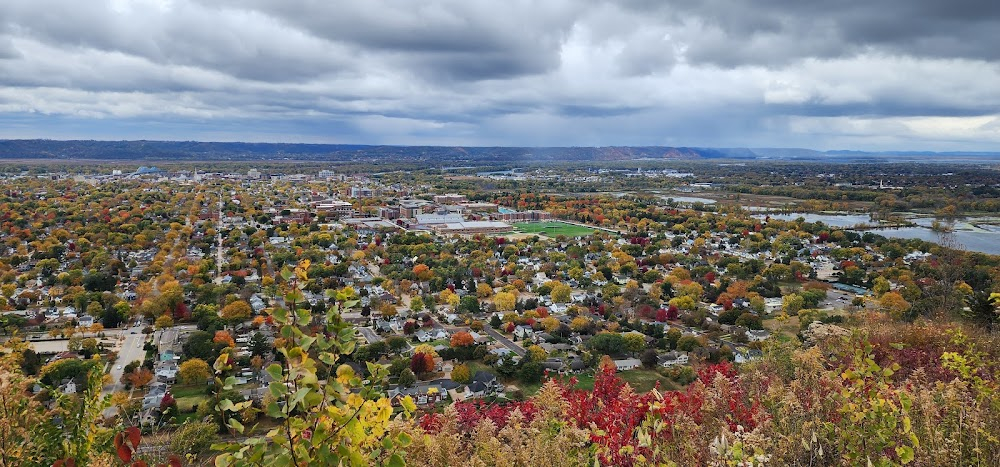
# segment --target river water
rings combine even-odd
[[[996,219],[986,219],[970,218],[956,223],[953,236],[958,245],[967,250],[991,254],[1000,255],[1000,226],[979,223],[983,221],[996,221]],[[770,218],[788,221],[803,218],[808,222],[821,222],[832,227],[843,228],[850,228],[860,224],[873,224],[868,215],[825,213],[795,213],[791,214],[771,214]],[[930,228],[933,218],[918,218],[914,217],[907,219],[919,225],[915,227],[889,228],[868,230],[871,232],[889,238],[918,239],[930,242],[938,242],[939,238],[937,233]],[[763,214],[754,217],[764,218]]]

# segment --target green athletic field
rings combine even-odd
[[[563,235],[569,237],[584,236],[593,234],[594,230],[590,228],[557,222],[531,222],[529,223],[516,223],[512,225],[520,232],[530,234],[539,234],[554,238],[559,235]]]

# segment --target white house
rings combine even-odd
[[[689,363],[689,356],[684,352],[672,351],[658,357],[658,362],[661,366],[666,367],[681,365],[685,365]]]
[[[770,337],[770,333],[766,330],[749,330],[746,334],[749,341],[754,342],[760,342],[765,340]]]
[[[627,359],[617,360],[614,361],[618,371],[633,370],[637,368],[642,364],[640,360],[632,358]]]

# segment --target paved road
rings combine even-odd
[[[141,334],[141,327],[132,327],[119,330],[119,337],[121,344],[118,350],[118,358],[109,371],[113,381],[111,385],[105,386],[103,392],[106,394],[112,393],[124,387],[120,384],[120,380],[126,365],[137,360],[141,362],[144,358],[143,342],[145,335]]]
[[[371,328],[367,327],[358,327],[356,328],[369,344],[382,341],[384,339],[375,333]]]
[[[523,356],[527,353],[522,347],[517,344],[496,331],[489,326],[484,327],[485,332],[505,346],[519,356]]]

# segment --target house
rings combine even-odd
[[[539,332],[532,335],[532,340],[537,344],[548,342],[554,337],[547,333],[543,332]]]
[[[165,365],[158,369],[157,369],[155,373],[156,381],[164,383],[171,384],[175,383],[178,370],[177,366],[169,365]]]
[[[760,342],[769,339],[770,335],[769,331],[765,330],[751,330],[746,332],[747,337],[749,341],[754,342]]]
[[[683,352],[672,351],[658,357],[658,364],[663,367],[668,367],[688,364],[689,358],[687,354]]]
[[[467,392],[471,394],[467,397],[484,397],[498,394],[503,392],[504,388],[503,384],[498,381],[495,375],[489,372],[480,370],[476,372],[468,386]]]
[[[741,349],[734,352],[734,362],[738,364],[745,363],[757,359],[761,358],[763,354],[761,350],[755,349]]]
[[[250,297],[249,303],[254,313],[258,313],[262,312],[266,307],[266,305],[262,298],[256,294]]]
[[[431,405],[439,401],[447,399],[450,391],[459,387],[459,384],[449,379],[439,379],[431,381],[418,383],[409,388],[397,387],[389,390],[388,394],[393,404],[397,404],[402,397],[411,396],[416,404],[421,405]]]
[[[374,326],[377,332],[382,333],[388,333],[393,332],[393,328],[390,322],[382,319],[377,319]]]
[[[642,364],[640,360],[633,358],[617,360],[614,361],[618,371],[622,371],[633,370],[640,367]]]
[[[568,368],[564,361],[560,358],[549,358],[542,362],[541,361],[541,366],[546,370],[550,372],[555,372],[561,374],[559,375],[565,374],[568,370]]]
[[[167,391],[167,384],[160,382],[150,383],[147,394],[143,398],[143,402],[142,406],[144,410],[159,407]]]
[[[533,331],[531,327],[523,325],[519,325],[515,328],[514,333],[515,337],[522,340],[530,337],[533,335]]]
[[[619,371],[633,370],[642,366],[642,362],[641,362],[636,358],[627,358],[622,360],[615,360],[615,365]]]
[[[474,331],[469,331],[470,336],[472,337],[474,342],[477,344],[483,343],[488,341],[489,339],[487,336],[479,334],[478,332]]]

